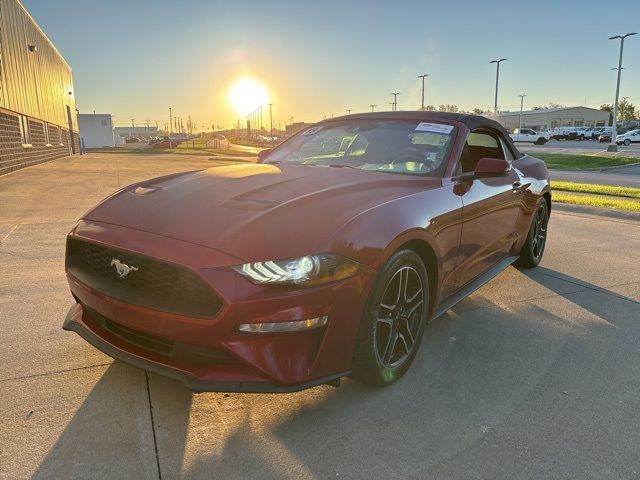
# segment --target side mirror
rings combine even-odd
[[[477,162],[474,172],[474,176],[477,178],[502,176],[507,175],[511,168],[509,162],[503,159],[484,157]]]
[[[265,149],[260,151],[257,155],[257,159],[258,163],[264,161],[273,150],[272,148],[268,149]]]

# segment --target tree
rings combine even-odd
[[[481,115],[485,113],[486,111],[480,108],[474,108],[472,111],[473,114]]]
[[[456,105],[446,104],[442,104],[438,107],[438,111],[443,112],[450,112],[454,113],[459,111],[459,109]]]
[[[624,98],[618,102],[618,121],[630,121],[635,119],[636,115],[635,106],[629,102]]]
[[[635,109],[635,106],[623,98],[623,99],[618,102],[617,121],[630,121],[635,119],[638,113]],[[613,106],[610,104],[604,104],[600,106],[600,110],[606,111],[610,113],[609,124],[612,124],[613,114]]]
[[[436,109],[437,108],[433,105],[426,105],[425,108],[426,111],[435,111]]]
[[[603,104],[600,106],[600,110],[609,112],[609,116],[608,123],[610,125],[612,125],[613,121],[613,109],[612,105],[608,104]]]

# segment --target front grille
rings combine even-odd
[[[201,318],[210,318],[216,315],[222,307],[222,301],[196,274],[187,269],[162,262],[137,254],[107,247],[75,239],[68,239],[66,261],[68,272],[80,281],[104,295],[132,304],[170,313]],[[133,267],[123,278],[118,272],[118,265],[122,273],[126,273],[126,267]]]

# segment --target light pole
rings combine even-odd
[[[425,81],[425,77],[427,77],[430,75],[428,74],[424,74],[418,76],[422,81],[422,87],[421,106],[421,111],[424,111],[425,107],[424,97]]]
[[[528,96],[525,94],[519,94],[521,95],[517,95],[521,98],[520,112],[519,117],[519,134],[522,127],[522,117],[523,105],[524,97]]]
[[[610,40],[619,39],[621,40],[620,46],[617,78],[615,100],[613,107],[613,122],[611,136],[611,142],[606,151],[613,152],[618,151],[617,145],[615,141],[617,132],[616,125],[620,83],[622,66],[623,51],[624,41],[626,37],[636,35],[638,32],[633,32],[623,35],[618,35],[609,37]]]
[[[494,116],[498,117],[497,116],[498,106],[498,88],[499,76],[499,72],[500,62],[508,60],[505,58],[500,58],[502,59],[498,59],[490,61],[490,63],[496,63],[497,70],[496,71],[496,84],[495,89],[494,110]]]
[[[348,115],[350,115],[352,110],[353,109],[346,109]]]
[[[370,105],[371,109],[371,112],[374,112],[375,111],[375,107],[377,106],[376,104],[372,104]]]
[[[269,103],[269,107],[270,123],[270,136],[273,137],[273,124],[272,107],[273,103]]]
[[[169,124],[170,126],[169,130],[171,130],[167,133],[173,133],[173,122],[172,113],[172,109],[173,108],[169,107],[169,114],[170,120]]]
[[[393,92],[389,94],[394,96],[394,101],[392,105],[392,111],[397,111],[397,96],[401,93],[399,92]]]

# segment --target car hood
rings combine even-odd
[[[442,185],[440,179],[342,168],[298,165],[242,164],[216,167],[207,170],[178,174],[142,182],[126,188],[107,199],[85,215],[84,219],[128,227],[217,249],[247,261],[293,257],[317,252],[317,248],[340,227],[361,213],[383,203]]]

